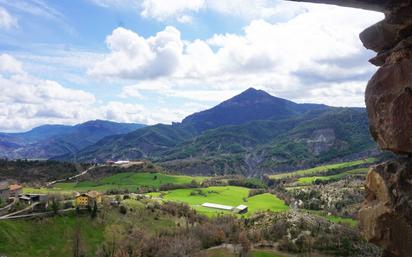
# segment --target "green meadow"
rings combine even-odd
[[[288,210],[288,206],[281,200],[274,195],[267,193],[248,197],[249,190],[248,188],[232,186],[224,186],[220,187],[211,187],[199,189],[179,189],[166,192],[154,193],[148,194],[155,197],[162,197],[163,200],[168,201],[182,202],[187,204],[201,213],[209,216],[213,216],[221,213],[224,214],[228,214],[232,212],[204,207],[200,205],[207,202],[209,203],[213,203],[232,206],[237,206],[242,204],[248,206],[248,211],[247,216],[259,211],[284,211]]]
[[[93,190],[100,191],[104,191],[116,189],[123,190],[136,191],[139,186],[150,186],[158,189],[161,185],[168,184],[186,184],[190,183],[194,180],[199,183],[206,179],[208,177],[204,177],[177,175],[173,175],[161,173],[141,173],[127,172],[105,177],[95,181],[85,181],[77,183],[58,183],[53,186],[53,188],[42,188],[38,189],[34,188],[24,188],[25,192],[35,192],[39,193],[52,192],[67,192],[69,193],[74,191],[83,192]]]
[[[340,169],[352,167],[364,164],[371,164],[375,162],[377,160],[374,158],[368,158],[368,159],[346,162],[339,163],[327,165],[318,166],[310,169],[299,170],[292,172],[284,173],[273,175],[270,176],[271,179],[280,179],[289,177],[306,176],[319,174],[328,172],[328,171],[336,169]]]
[[[283,257],[279,255],[274,253],[274,252],[267,250],[253,250],[252,252],[252,256],[255,257]]]
[[[95,252],[103,239],[104,229],[104,225],[91,221],[89,217],[80,217],[76,218],[73,214],[66,216],[57,216],[49,219],[31,220],[10,220],[0,221],[0,253],[12,257],[52,256],[66,257],[73,256],[72,250],[73,244],[73,240],[76,229],[80,229],[83,246],[87,252]]]
[[[358,168],[360,169],[356,169],[348,171],[343,172],[338,174],[326,176],[316,176],[302,177],[297,179],[298,184],[303,185],[307,184],[311,184],[318,180],[323,181],[337,180],[344,177],[352,175],[366,175],[366,174],[368,170],[367,168]]]

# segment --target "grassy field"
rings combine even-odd
[[[352,227],[356,227],[358,225],[358,221],[354,219],[350,218],[338,217],[339,216],[329,215],[321,211],[307,210],[305,211],[309,214],[320,216],[334,223],[343,224],[341,223],[345,224],[345,223]]]
[[[276,254],[270,251],[266,250],[253,250],[252,252],[252,256],[255,257],[283,257],[281,256]]]
[[[127,173],[122,173],[100,179],[96,181],[87,181],[76,183],[56,183],[53,188],[42,188],[38,189],[34,188],[25,188],[24,191],[29,193],[66,192],[70,193],[74,191],[83,192],[92,190],[105,191],[114,189],[136,191],[139,186],[151,186],[158,189],[161,185],[168,184],[186,184],[190,183],[194,180],[198,182],[201,182],[208,177],[195,177],[179,175],[172,175],[160,173],[137,173],[129,172]]]
[[[236,255],[230,251],[226,249],[218,248],[220,249],[212,249],[205,251],[205,255],[208,257],[236,257]]]
[[[352,175],[366,175],[366,174],[368,170],[367,168],[358,168],[360,169],[356,169],[352,170],[343,172],[338,174],[326,176],[316,176],[302,177],[297,179],[298,184],[302,185],[311,184],[317,180],[324,181],[337,180],[344,177]]]
[[[56,256],[63,257],[68,257],[73,255],[72,250],[74,236],[76,227],[80,227],[82,241],[87,252],[94,253],[103,239],[104,226],[96,222],[92,222],[89,217],[62,216],[39,220],[24,220],[0,221],[0,255],[5,254],[10,257]]]
[[[288,206],[284,204],[284,202],[272,194],[266,193],[248,198],[249,189],[241,187],[229,186],[222,187],[210,187],[199,190],[203,193],[192,195],[197,189],[179,189],[161,193],[151,193],[152,196],[159,196],[163,193],[163,199],[169,201],[183,202],[188,204],[201,213],[209,216],[213,216],[222,213],[229,213],[231,212],[207,208],[200,205],[206,202],[233,206],[237,206],[241,204],[248,206],[248,213],[245,215],[249,215],[258,211],[264,211],[268,210],[275,211],[283,211],[288,210]]]
[[[374,158],[367,158],[369,159],[359,160],[355,161],[338,163],[334,164],[318,166],[310,169],[300,170],[299,170],[292,172],[278,174],[269,176],[272,179],[280,179],[290,177],[302,176],[306,176],[324,173],[330,171],[330,170],[346,168],[352,167],[363,164],[370,164],[375,162],[377,160]]]

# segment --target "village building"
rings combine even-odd
[[[10,191],[9,186],[7,182],[0,182],[0,202],[3,203],[8,202],[10,195]]]
[[[78,194],[75,198],[75,202],[76,206],[82,207],[86,207],[88,206],[92,207],[96,204],[98,204],[102,202],[102,197],[100,193],[96,191],[91,191],[87,193]]]
[[[48,201],[48,196],[45,194],[20,194],[18,198],[20,199],[18,200],[27,204],[31,204],[36,202],[45,203]]]
[[[24,188],[20,185],[17,184],[13,184],[9,186],[10,194],[11,197],[17,197],[22,194],[22,189]]]

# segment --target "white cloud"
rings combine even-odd
[[[197,101],[216,102],[221,102],[226,100],[242,92],[240,91],[242,90],[173,90],[165,92],[166,95],[174,97],[179,97],[189,99],[194,99]]]
[[[23,71],[21,63],[12,56],[8,54],[0,54],[0,74],[3,73],[22,73]]]
[[[221,99],[214,93],[218,90],[229,92],[236,92],[251,86],[263,89],[282,97],[297,99],[304,89],[309,90],[319,87],[326,87],[325,83],[342,83],[352,81],[365,81],[373,73],[374,68],[366,62],[370,55],[363,47],[358,38],[358,34],[366,27],[382,18],[383,14],[354,9],[320,5],[305,5],[305,11],[284,22],[271,23],[263,20],[255,20],[245,27],[243,34],[217,34],[206,40],[183,41],[178,30],[172,27],[168,27],[153,37],[143,38],[134,32],[120,28],[115,30],[106,40],[111,51],[104,61],[97,63],[90,73],[96,76],[136,80],[139,84],[167,82],[169,89],[162,92],[166,95],[180,97],[192,97],[199,100]],[[170,46],[169,54],[161,55],[159,45]],[[126,87],[125,91],[142,92],[139,88]],[[356,105],[363,105],[363,101],[356,99]],[[317,101],[323,100],[316,96]],[[322,21],[328,21],[327,25]]]
[[[159,122],[168,123],[179,120],[195,111],[198,111],[201,105],[196,104],[177,106],[176,108],[158,107],[149,107],[142,104],[120,102],[116,101],[102,102],[97,100],[93,94],[82,90],[65,87],[56,81],[43,79],[30,75],[22,68],[22,64],[12,56],[7,54],[2,54],[0,57],[0,110],[0,131],[23,131],[44,124],[75,124],[94,119],[100,119],[111,120],[119,122],[131,122],[149,124],[154,124]],[[129,86],[130,89],[125,88],[124,92],[128,97],[133,96],[138,96],[139,92],[134,90],[152,91],[168,89],[168,84],[161,84],[156,82],[148,83],[133,85]]]
[[[143,0],[142,7],[141,15],[144,17],[149,17],[154,18],[160,20],[164,20],[171,17],[183,17],[185,12],[196,12],[200,10],[205,4],[205,0],[172,0],[174,1],[166,0]]]
[[[10,14],[6,9],[0,6],[0,28],[2,28],[8,30],[14,27],[17,27],[17,19]]]
[[[85,120],[90,116],[89,108],[95,101],[95,97],[91,94],[84,91],[66,88],[54,81],[44,80],[23,73],[5,77],[0,74],[0,107],[2,111],[0,114],[0,129],[5,130],[19,130],[28,128],[37,125],[51,123],[63,123],[65,124]]]
[[[54,8],[50,4],[43,0],[33,0],[29,1],[25,0],[12,0],[14,1],[6,0],[0,0],[0,5],[6,6],[13,10],[34,16],[42,18],[48,19],[58,24],[68,33],[75,35],[76,33],[75,29],[69,24],[65,16],[61,12]]]
[[[282,0],[256,0],[252,1],[248,0],[176,0],[172,1],[168,0],[88,0],[99,6],[107,8],[113,8],[120,9],[124,11],[129,11],[140,12],[141,16],[161,21],[175,19],[181,23],[190,23],[193,17],[201,11],[210,11],[227,16],[236,17],[248,20],[263,18],[288,18],[292,17],[304,9],[303,5],[299,3],[286,3]]]
[[[171,76],[179,65],[181,53],[183,48],[183,44],[180,38],[180,32],[173,27],[166,27],[165,30],[158,33],[154,36],[146,39],[131,31],[123,28],[118,28],[113,31],[111,35],[107,37],[106,42],[111,52],[104,60],[96,64],[88,73],[93,76],[121,77],[126,78],[136,79],[160,77],[165,76]]]
[[[317,88],[310,89],[305,92],[305,95],[298,99],[297,98],[298,102],[315,103],[321,103],[333,106],[344,107],[355,107],[364,106],[359,104],[364,102],[364,97],[365,81],[350,81],[348,82],[338,83],[334,83],[326,85],[320,86]]]
[[[138,3],[141,1],[137,0],[88,0],[91,2],[99,6],[107,8],[117,8],[134,9],[139,7],[141,3]]]
[[[290,3],[285,3],[285,1],[269,0],[256,0],[252,1],[246,0],[229,0],[225,1],[207,0],[205,7],[206,8],[225,15],[241,17],[241,18],[250,20],[260,18],[280,17],[284,18],[288,17],[292,17],[297,14],[298,11],[302,11],[304,8],[302,4]]]
[[[180,24],[181,23],[185,24],[192,23],[193,19],[193,17],[189,15],[183,15],[179,17],[178,16],[177,20]]]

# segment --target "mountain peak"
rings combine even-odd
[[[287,105],[296,104],[292,102],[281,98],[279,98],[271,95],[265,91],[256,89],[252,87],[239,94],[223,102],[217,106],[226,107],[233,105],[239,106],[240,105],[249,106],[253,108],[258,105],[264,103],[268,104]]]
[[[262,97],[269,96],[273,97],[265,91],[264,90],[256,89],[252,87],[249,88],[238,95],[236,96],[243,96],[258,97]]]

